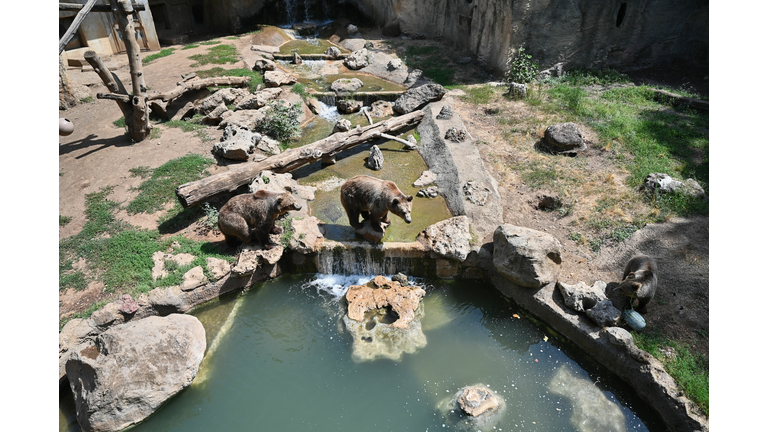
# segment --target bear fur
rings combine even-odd
[[[647,313],[647,305],[655,295],[657,288],[657,276],[658,272],[656,263],[651,257],[644,255],[639,255],[632,258],[626,265],[621,283],[612,290],[615,292],[619,292],[625,296],[629,297],[629,307],[634,307],[636,302],[638,306],[637,311],[641,313]]]
[[[362,228],[363,224],[359,219],[360,215],[364,220],[370,220],[372,230],[383,234],[382,222],[389,225],[388,211],[400,217],[407,223],[411,223],[411,203],[414,197],[403,194],[394,182],[379,179],[365,175],[358,175],[346,181],[341,187],[340,195],[342,204],[347,214],[351,226],[356,229]]]
[[[275,225],[275,220],[280,216],[291,210],[299,210],[303,207],[298,204],[291,193],[277,193],[260,190],[251,194],[242,194],[231,198],[221,209],[219,213],[218,225],[228,245],[234,247],[241,242],[245,244],[253,244],[257,240],[266,250],[277,246],[269,241],[269,234],[278,234],[282,233],[282,228]]]

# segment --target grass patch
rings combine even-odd
[[[423,46],[421,47],[409,46],[402,57],[404,63],[410,67],[422,70],[425,76],[444,86],[456,84],[453,79],[454,73],[454,69],[448,66],[452,63],[444,54],[445,50],[438,46]]]
[[[249,76],[251,78],[248,84],[249,89],[252,93],[258,90],[258,86],[263,83],[263,74],[246,68],[230,69],[226,69],[219,67],[215,67],[210,69],[195,71],[201,79],[202,78],[224,76],[231,76],[240,77]]]
[[[215,40],[211,40],[202,42],[198,43],[201,45],[216,45],[221,43],[221,41]]]
[[[125,128],[126,126],[125,118],[124,117],[120,117],[120,118],[112,122],[115,127],[121,128]]]
[[[140,192],[135,199],[125,208],[130,214],[141,213],[152,213],[162,209],[166,203],[175,201],[175,189],[182,184],[203,178],[206,168],[216,161],[195,154],[191,154],[172,160],[152,171],[151,176],[135,189]],[[141,173],[137,175],[146,178],[146,167],[141,167]],[[133,169],[131,173],[136,176]]]
[[[709,416],[709,378],[708,361],[703,356],[692,352],[687,344],[668,339],[658,333],[652,332],[632,332],[636,345],[641,349],[648,352],[660,361],[666,370],[675,380],[682,389],[685,395],[699,406],[705,414]],[[672,348],[674,355],[669,357],[662,350]]]
[[[70,321],[74,319],[84,319],[88,318],[96,311],[108,303],[109,301],[105,300],[93,304],[87,309],[70,317],[61,319],[59,325],[59,333],[65,325]]]
[[[201,121],[204,116],[200,114],[196,114],[188,120],[172,120],[161,123],[168,127],[180,128],[185,132],[191,132],[203,142],[211,141],[212,139],[207,133],[207,126],[202,124]]]
[[[70,223],[72,219],[72,217],[68,216],[59,215],[59,226],[64,226]]]
[[[193,68],[208,64],[225,64],[229,63],[232,64],[237,63],[240,59],[237,50],[234,45],[222,44],[224,45],[218,45],[218,40],[215,45],[208,49],[208,53],[202,54],[197,54],[191,56],[188,58],[197,62],[191,66]],[[210,45],[210,43],[201,42],[201,44],[205,44]]]
[[[464,100],[475,105],[484,105],[489,103],[496,95],[496,89],[490,85],[480,85],[482,86],[464,87],[460,87],[467,95],[460,97]]]
[[[292,86],[291,91],[292,93],[296,94],[302,98],[302,100],[306,101],[309,96],[309,94],[305,85],[300,83],[297,83]]]
[[[201,45],[197,44],[188,44],[190,45],[186,45],[180,49],[184,50],[197,48]]]
[[[81,98],[80,101],[82,103],[89,103],[94,101],[94,98],[91,96],[86,96],[88,97]]]
[[[166,48],[154,54],[149,55],[143,58],[142,60],[142,64],[144,65],[148,64],[153,61],[163,57],[165,57],[170,55],[174,53],[175,48]]]

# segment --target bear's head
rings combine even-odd
[[[282,193],[276,198],[275,203],[275,207],[278,211],[278,216],[286,213],[293,210],[301,210],[302,206],[295,200],[294,196],[290,193]]]
[[[612,291],[616,292],[617,291],[629,297],[636,298],[639,291],[645,282],[651,282],[653,275],[649,270],[637,270],[637,271],[629,273],[625,279]]]
[[[410,224],[412,221],[411,215],[412,205],[413,196],[406,196],[401,193],[397,196],[395,196],[390,204],[390,211],[394,214],[402,218],[405,222]]]

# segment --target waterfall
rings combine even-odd
[[[312,21],[311,20],[309,5],[310,0],[304,0],[305,20],[303,21],[308,22]]]
[[[292,24],[296,22],[296,15],[297,9],[296,0],[284,0],[286,8],[286,12],[288,24]]]
[[[393,275],[401,272],[413,276],[424,277],[434,274],[434,261],[429,259],[426,252],[410,243],[382,243],[374,245],[366,243],[344,243],[328,242],[319,250],[316,259],[317,271],[322,274],[345,275]]]

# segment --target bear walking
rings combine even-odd
[[[389,225],[388,211],[400,217],[407,223],[411,223],[411,203],[414,197],[404,195],[394,182],[379,179],[365,175],[358,175],[346,181],[341,187],[341,202],[347,214],[351,226],[356,229],[362,228],[363,224],[359,219],[360,215],[364,220],[370,220],[372,229],[376,232],[383,233],[382,222]]]
[[[269,234],[278,234],[282,233],[282,228],[274,225],[275,220],[280,216],[291,210],[299,210],[303,207],[296,202],[292,194],[288,193],[277,193],[260,190],[251,194],[242,194],[231,198],[220,210],[218,222],[219,229],[224,235],[228,246],[236,246],[241,242],[245,244],[252,244],[257,240],[265,249],[271,249],[277,245],[269,242]]]

